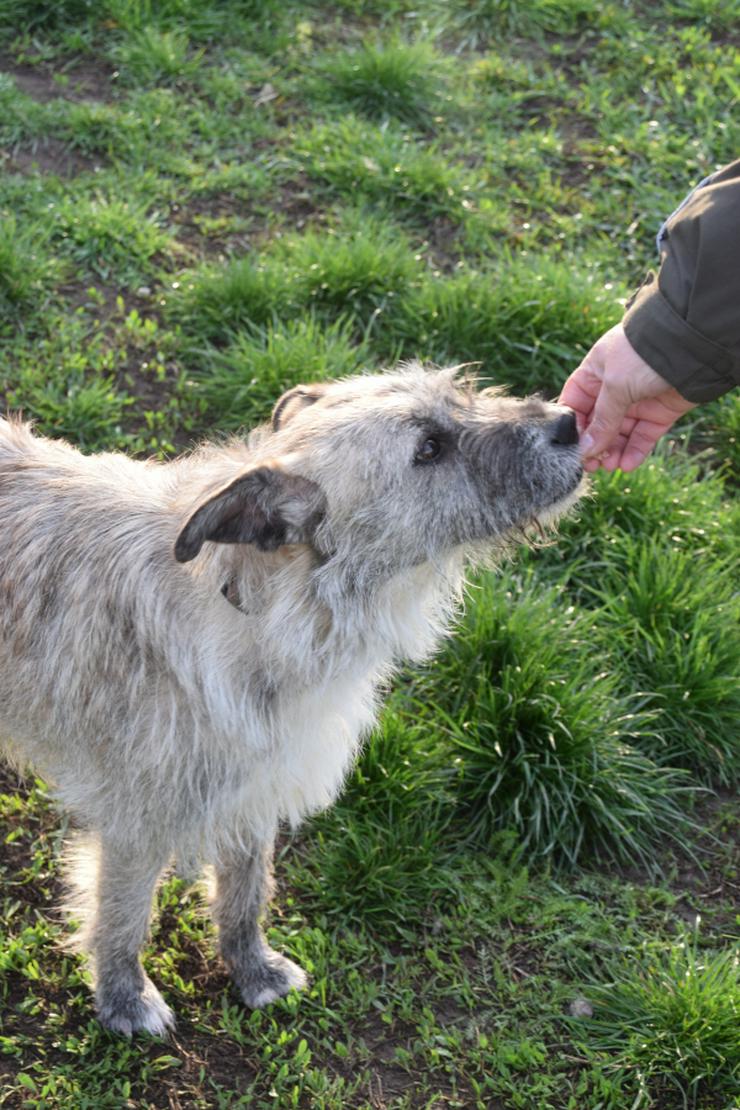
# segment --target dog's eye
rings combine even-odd
[[[436,437],[430,436],[421,444],[414,457],[414,464],[427,464],[436,461],[439,457],[442,451],[442,445],[440,440]]]

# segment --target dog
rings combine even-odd
[[[276,403],[271,422],[241,439],[201,448],[172,462],[137,461],[116,453],[85,456],[65,443],[39,437],[19,420],[0,420],[0,740],[7,759],[47,777],[86,835],[76,863],[78,946],[91,957],[98,1019],[112,1031],[165,1034],[174,1015],[139,963],[158,879],[173,859],[190,872],[212,864],[216,882],[213,910],[223,959],[247,1007],[262,1007],[306,982],[302,968],[267,946],[259,921],[270,892],[272,847],[277,827],[330,805],[376,716],[380,693],[400,660],[420,660],[433,651],[458,608],[467,564],[559,516],[580,495],[583,479],[575,415],[561,406],[476,388],[455,370],[407,364],[391,372],[293,388]]]

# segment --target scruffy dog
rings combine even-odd
[[[451,370],[427,371],[415,363],[395,372],[294,388],[278,401],[270,424],[226,445],[207,446],[172,463],[140,462],[113,453],[86,457],[65,443],[39,438],[20,422],[0,420],[0,735],[5,754],[19,766],[29,764],[54,783],[59,798],[88,833],[76,880],[83,890],[81,946],[92,957],[98,1015],[110,1030],[164,1033],[174,1016],[139,962],[157,880],[173,857],[190,870],[210,862],[217,878],[213,910],[224,960],[248,1007],[261,1007],[306,982],[301,968],[268,947],[258,921],[268,893],[272,845],[278,821],[294,821],[331,803],[376,713],[378,692],[398,660],[424,658],[442,635],[460,596],[466,559],[557,515],[577,497],[582,477],[574,415],[561,407],[474,389]]]

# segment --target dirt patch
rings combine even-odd
[[[701,929],[720,938],[738,937],[737,910],[740,899],[740,805],[736,795],[725,789],[697,803],[692,819],[701,831],[694,834],[695,858],[667,843],[656,846],[655,856],[666,879],[664,884],[677,899],[674,911],[691,929],[701,922]],[[637,885],[654,882],[637,868],[619,869],[619,876]]]
[[[43,103],[58,99],[82,102],[90,100],[103,102],[112,98],[116,89],[114,70],[107,64],[86,59],[73,58],[56,62],[53,67],[44,63],[36,65],[29,62],[19,62],[7,55],[0,55],[0,71],[11,76],[19,90],[36,101]]]
[[[0,166],[5,173],[32,174],[36,173],[53,174],[62,178],[70,178],[84,172],[95,172],[102,164],[100,159],[89,157],[60,140],[52,137],[46,137],[35,141],[29,149],[16,149],[11,152],[0,152]]]
[[[178,239],[196,259],[209,259],[247,253],[271,238],[273,229],[267,218],[273,213],[283,230],[303,230],[308,224],[322,219],[322,211],[314,200],[315,191],[307,177],[300,175],[295,178],[277,185],[269,196],[252,199],[225,192],[190,197],[180,206],[173,206],[171,217]]]

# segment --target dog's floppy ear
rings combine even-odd
[[[279,399],[272,410],[272,430],[276,431],[285,426],[292,417],[321,398],[325,394],[326,387],[321,384],[311,384],[309,385],[299,385],[287,391]]]
[[[275,465],[263,465],[246,472],[199,506],[182,529],[175,544],[175,556],[178,562],[184,563],[196,557],[205,541],[221,543],[254,543],[260,550],[271,551],[283,545],[309,542],[325,511],[325,498],[319,486],[306,478],[288,473]]]

